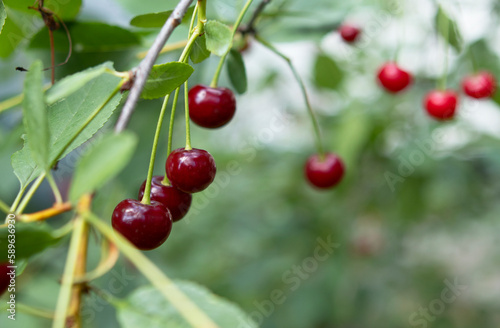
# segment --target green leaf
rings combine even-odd
[[[27,223],[16,222],[15,227],[15,257],[16,261],[28,258],[33,255],[41,252],[47,248],[56,244],[61,239],[55,237],[52,233],[52,231],[49,226],[45,224]],[[9,226],[0,228],[0,262],[6,262],[8,259],[8,254],[9,236],[13,230],[9,231]]]
[[[208,58],[211,54],[206,45],[206,37],[207,36],[203,35],[196,39],[191,50],[190,57],[191,61],[196,64],[201,62]]]
[[[2,1],[3,0],[0,0],[0,33],[1,33],[6,19],[7,17],[7,15],[5,7]]]
[[[15,23],[10,14],[5,20],[2,31],[0,35],[0,57],[5,58],[9,57],[23,39],[24,39],[25,35],[19,26]]]
[[[211,20],[205,24],[206,45],[208,50],[218,56],[223,56],[229,49],[231,45],[232,41],[232,32],[230,28],[226,25],[217,21]]]
[[[140,40],[138,36],[130,31],[117,26],[108,25],[103,23],[91,22],[76,22],[66,24],[72,38],[73,46],[74,51],[81,52],[106,52],[123,50],[140,45]],[[33,49],[45,49],[50,48],[50,42],[48,33],[45,29],[41,29],[31,40],[29,47]],[[55,48],[58,51],[67,52],[69,44],[67,36],[63,28],[53,32]]]
[[[162,64],[153,66],[141,96],[146,99],[153,99],[163,97],[172,92],[186,81],[190,77],[194,70],[190,65],[178,62],[169,62],[171,63]]]
[[[75,18],[79,12],[82,4],[82,0],[44,0],[44,7],[50,10],[59,16],[62,20],[71,20]],[[14,9],[37,16],[40,16],[40,13],[35,10],[27,8],[34,5],[34,0],[3,0],[6,6],[12,9]]]
[[[435,19],[436,28],[438,32],[450,45],[454,47],[457,52],[461,52],[463,47],[463,39],[460,33],[457,23],[451,19],[440,5]]]
[[[118,308],[118,320],[123,328],[134,328],[138,327],[159,328],[169,327],[170,328],[192,328],[178,312],[164,297],[157,289],[151,286],[147,286],[136,289],[128,298],[128,303],[130,307],[126,306]],[[195,283],[183,281],[175,281],[176,286],[180,289],[193,301],[221,328],[233,328],[237,327],[254,328],[258,326],[240,309],[232,303],[213,294],[206,288]]]
[[[66,97],[79,90],[83,87],[90,81],[104,73],[108,70],[112,63],[108,62],[101,65],[87,69],[85,70],[66,77],[59,81],[54,85],[46,92],[45,99],[48,105],[50,105]]]
[[[41,61],[37,60],[31,66],[26,74],[23,104],[23,120],[25,129],[27,136],[27,144],[36,163],[44,170],[48,168],[49,142],[49,132],[46,106],[44,101],[42,77],[42,70],[43,66]]]
[[[343,72],[334,60],[324,54],[320,54],[316,59],[314,69],[314,81],[316,86],[322,88],[333,89],[337,89],[343,79]]]
[[[246,71],[243,59],[239,51],[231,49],[228,56],[227,60],[228,72],[229,78],[233,86],[238,93],[241,94],[245,93],[247,90],[247,78]]]
[[[145,14],[136,16],[130,21],[130,25],[137,27],[148,28],[161,28],[165,24],[167,20],[170,16],[174,10],[167,11]],[[193,14],[194,10],[194,6],[187,9],[187,11],[182,21],[183,24],[189,23]]]
[[[119,134],[110,134],[105,136],[83,156],[78,163],[75,172],[69,195],[70,201],[76,203],[81,196],[87,193],[91,193],[97,190],[101,187],[108,181],[116,176],[128,163],[132,157],[138,142],[137,137],[133,134],[129,132],[123,132]]]
[[[111,95],[118,85],[120,78],[109,74],[103,74],[88,83],[77,92],[75,92],[66,98],[53,104],[48,107],[48,117],[50,136],[49,147],[49,163],[53,164],[60,159],[89,139],[106,123],[114,110],[119,104],[121,97],[120,93],[116,94],[99,112],[89,124],[83,128],[85,123],[97,109],[101,107]],[[29,148],[25,146],[23,149],[13,154],[11,160],[14,172],[19,179],[21,184],[21,189],[43,172],[31,158]],[[84,129],[78,135],[78,130]],[[62,155],[57,157],[63,151]]]

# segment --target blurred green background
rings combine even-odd
[[[256,28],[294,62],[309,88],[312,105],[318,113],[326,147],[340,154],[346,162],[347,176],[335,190],[319,192],[309,186],[302,175],[306,158],[315,152],[310,123],[298,87],[283,61],[252,40],[244,56],[249,82],[248,93],[237,96],[238,111],[230,125],[212,132],[192,125],[193,146],[209,150],[216,160],[219,174],[211,187],[194,197],[192,210],[174,229],[165,245],[146,254],[170,277],[198,282],[217,294],[235,302],[265,328],[464,327],[500,328],[500,142],[500,112],[497,100],[475,101],[461,97],[458,118],[448,123],[438,123],[427,117],[421,105],[424,94],[434,88],[444,69],[444,39],[438,37],[434,23],[437,10],[435,1],[382,1],[276,0],[269,5]],[[440,2],[456,24],[459,39],[450,50],[448,87],[458,90],[463,76],[473,71],[473,57],[478,67],[500,75],[498,38],[500,7],[494,0]],[[158,30],[132,29],[128,23],[134,15],[171,9],[177,1],[84,0],[77,22],[102,22],[133,31],[137,42],[107,50],[78,48],[78,39],[70,62],[57,70],[58,78],[111,59],[118,70],[127,70],[138,64],[137,53],[147,49]],[[141,101],[128,128],[140,136],[140,144],[132,161],[122,173],[97,194],[94,209],[103,219],[108,220],[115,205],[124,198],[137,197],[138,189],[146,175],[160,101]],[[34,257],[19,280],[18,301],[47,309],[54,308],[69,238],[56,247]],[[15,66],[28,66],[37,57],[49,62],[48,44],[29,41],[42,25],[39,19],[15,12],[30,27],[17,50],[0,61],[0,101],[22,92],[23,73],[14,71]],[[0,113],[0,199],[11,203],[19,189],[10,164],[10,155],[22,147],[22,112],[17,108]],[[400,65],[416,74],[412,89],[398,96],[386,94],[375,82],[376,69],[394,56],[398,48]],[[96,281],[94,285],[122,299],[147,281],[123,257],[112,272]],[[84,312],[84,327],[119,327],[114,308],[92,293],[87,296]],[[232,24],[244,1],[209,0],[208,17]],[[357,23],[364,28],[362,40],[355,46],[343,45],[335,29],[344,19]],[[61,188],[67,189],[75,163],[91,141],[66,157],[54,174]],[[0,327],[50,327],[50,321],[20,313],[14,324],[4,314],[0,315]],[[209,83],[219,59],[215,55],[196,67],[189,84]],[[26,212],[42,209],[54,201],[48,185],[43,186]],[[183,111],[178,110],[173,145],[182,148],[184,140]],[[163,175],[168,128],[164,128],[155,172]],[[337,245],[327,259],[314,257],[320,239]],[[92,235],[89,269],[99,261],[99,237]],[[170,43],[186,38],[185,26],[175,31]],[[60,227],[71,217],[63,216],[50,220],[51,226]],[[178,59],[178,52],[160,56],[159,63]],[[66,55],[64,44],[56,54],[61,61]],[[219,85],[231,86],[225,72]],[[104,129],[111,129],[118,113]],[[275,293],[284,294],[275,302]],[[450,289],[454,283],[463,287]]]

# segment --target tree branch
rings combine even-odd
[[[133,72],[134,79],[132,88],[118,120],[115,126],[115,132],[120,132],[125,129],[139,99],[148,76],[162,48],[169,38],[173,31],[182,21],[182,19],[193,0],[180,0],[180,1],[162,28],[156,39],[145,57]]]

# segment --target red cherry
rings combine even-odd
[[[324,189],[332,187],[338,184],[343,177],[345,169],[344,170],[344,165],[340,157],[332,153],[327,153],[324,158],[317,154],[309,157],[305,166],[305,174],[309,182],[314,186],[318,188]]]
[[[162,203],[169,211],[174,222],[178,221],[184,217],[188,211],[191,204],[192,198],[191,194],[186,193],[172,186],[163,185],[163,176],[154,176],[152,180],[150,197],[152,201],[156,201]],[[138,199],[140,200],[143,198],[145,189],[146,181],[144,181],[140,188]]]
[[[11,276],[7,275],[10,271],[7,267],[10,265],[7,263],[3,263],[5,264],[0,264],[0,296],[6,291],[10,283],[10,277]]]
[[[226,124],[231,120],[235,113],[236,107],[236,101],[232,91],[226,88],[214,88],[202,85],[197,85],[189,91],[188,96],[190,117],[192,121],[202,127],[209,128],[217,128]]]
[[[167,208],[162,204],[155,201],[151,201],[151,205],[144,204],[137,200],[127,199],[119,203],[115,208],[112,215],[112,227],[126,238],[139,249],[144,250],[150,250],[158,247],[163,244],[171,232],[172,224],[172,218]]]
[[[392,62],[388,62],[382,66],[379,70],[378,75],[378,79],[381,85],[388,91],[392,93],[397,93],[405,89],[412,81],[412,75],[406,71],[400,68],[397,64]]]
[[[344,41],[348,42],[346,43],[351,43],[355,42],[358,38],[359,34],[361,33],[361,29],[358,26],[346,23],[346,24],[341,25],[339,29],[340,34]]]
[[[194,149],[188,150],[181,148],[173,151],[167,158],[166,167],[167,176],[173,186],[187,193],[193,193],[201,191],[207,188],[214,180],[216,173],[216,165],[214,159],[207,151],[199,149]]]
[[[447,120],[453,118],[455,114],[458,102],[458,98],[457,94],[453,91],[449,90],[443,91],[437,90],[433,90],[426,95],[424,102],[424,106],[427,111],[429,115],[438,120]]]
[[[469,96],[477,99],[488,98],[492,96],[495,92],[496,88],[496,82],[495,78],[491,73],[487,72],[481,72],[474,75],[470,75],[464,78],[462,85],[464,92]]]

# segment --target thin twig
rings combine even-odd
[[[240,29],[241,34],[255,33],[255,29],[254,25],[258,18],[265,8],[271,1],[272,0],[262,0],[259,4],[257,8],[255,10],[248,24]]]
[[[181,0],[176,7],[162,28],[159,34],[145,57],[134,71],[134,82],[127,100],[123,108],[115,127],[115,132],[120,132],[124,130],[133,112],[138,101],[150,72],[161,50],[176,27],[181,24],[182,19],[193,0]]]

